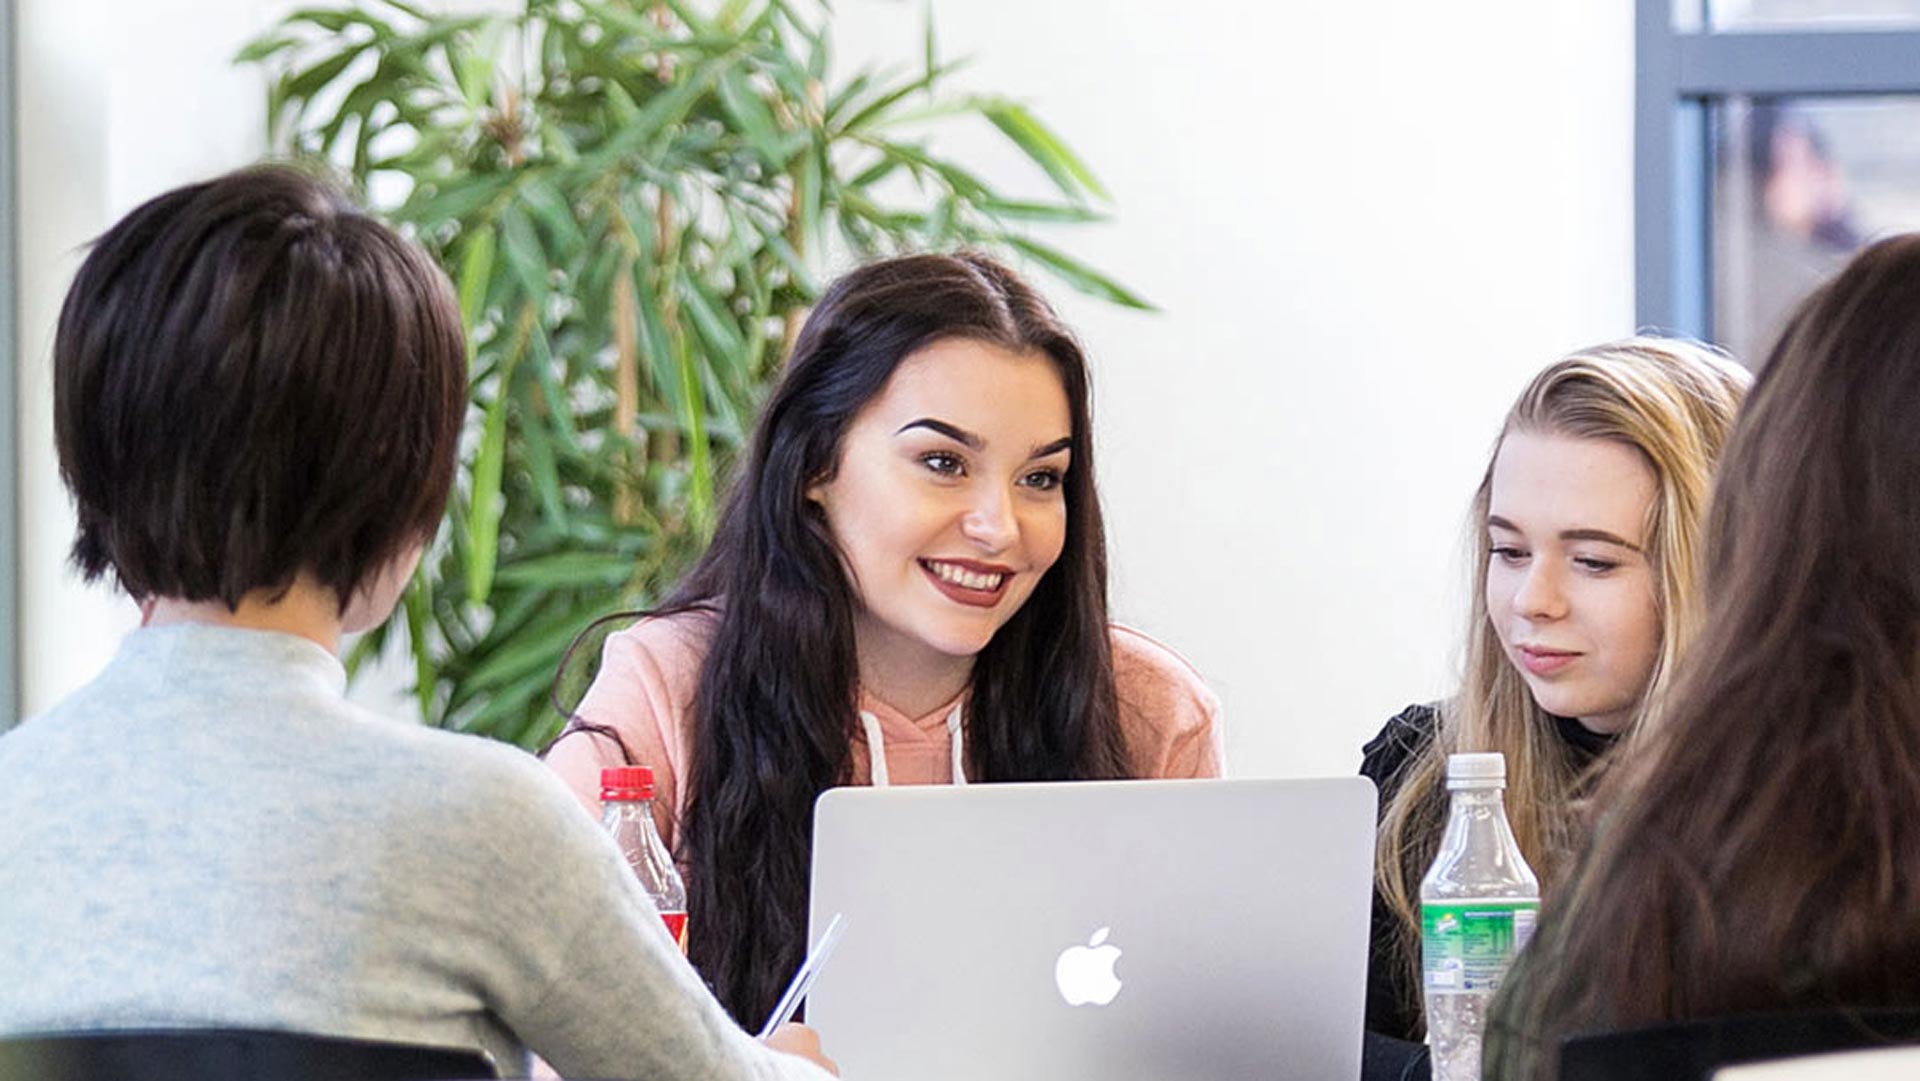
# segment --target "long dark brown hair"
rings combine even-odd
[[[1487,1077],[1552,1078],[1559,1040],[1569,1033],[1776,1008],[1920,1005],[1920,235],[1871,246],[1799,309],[1773,352],[1730,442],[1709,520],[1706,622],[1657,727],[1601,787],[1595,840],[1513,972],[1489,1033]]]
[[[823,790],[850,781],[859,681],[854,634],[857,598],[838,545],[808,488],[833,475],[848,426],[909,355],[940,340],[967,339],[1046,357],[1060,377],[1070,407],[1072,452],[1064,482],[1067,522],[1064,550],[1029,598],[974,660],[964,754],[968,778],[985,782],[1115,778],[1127,772],[1109,644],[1104,529],[1094,479],[1088,373],[1080,346],[1043,299],[1006,267],[977,254],[903,256],[866,266],[834,282],[805,322],[783,376],[762,412],[709,549],[656,615],[705,609],[715,625],[696,693],[687,797],[678,835],[678,856],[688,872],[690,958],[737,1021],[752,1029],[763,1021],[804,954],[814,800]]]

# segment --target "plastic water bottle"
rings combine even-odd
[[[1513,959],[1532,933],[1539,907],[1539,881],[1522,856],[1504,811],[1505,759],[1499,752],[1449,755],[1446,774],[1451,808],[1439,852],[1421,885],[1423,985],[1434,1081],[1479,1081],[1487,1006]]]
[[[686,947],[687,904],[684,883],[653,819],[654,778],[649,766],[604,768],[601,775],[602,819],[660,913],[671,936],[684,954]]]

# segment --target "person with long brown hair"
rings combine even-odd
[[[1221,768],[1217,703],[1190,666],[1151,638],[1108,621],[1105,538],[1094,477],[1088,369],[1079,345],[1038,293],[1004,266],[976,254],[903,256],[862,267],[834,282],[805,322],[783,375],[762,412],[710,549],[660,610],[607,638],[601,669],[547,762],[593,807],[602,767],[635,760],[655,768],[657,821],[688,877],[688,956],[740,1022],[760,1024],[804,953],[813,801],[830,786],[1218,775]]]
[[[1696,558],[1714,467],[1749,379],[1744,370],[1708,348],[1680,340],[1640,337],[1583,349],[1541,370],[1510,409],[1472,504],[1470,523],[1476,555],[1463,684],[1454,696],[1436,705],[1415,705],[1394,718],[1365,749],[1362,771],[1380,786],[1381,804],[1367,1016],[1370,1032],[1415,1041],[1425,1032],[1420,974],[1419,883],[1436,854],[1447,814],[1444,767],[1451,753],[1497,751],[1507,756],[1507,813],[1523,854],[1550,891],[1578,835],[1576,804],[1617,741],[1645,727],[1699,624]]]
[[[1532,1081],[1555,1077],[1560,1038],[1574,1033],[1771,1010],[1920,1006],[1920,236],[1911,234],[1872,245],[1799,308],[1770,356],[1728,448],[1710,518],[1705,575],[1710,602],[1702,634],[1683,664],[1659,727],[1600,786],[1594,837],[1493,1005],[1486,1076]]]

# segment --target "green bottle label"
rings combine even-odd
[[[1532,934],[1539,906],[1537,901],[1497,901],[1422,904],[1423,986],[1426,994],[1489,993],[1497,989],[1511,960]]]

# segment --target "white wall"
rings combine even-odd
[[[1441,694],[1449,682],[1462,605],[1461,519],[1502,410],[1533,369],[1574,346],[1631,331],[1631,5],[1623,0],[1505,0],[1264,5],[1208,0],[1171,5],[1128,0],[940,0],[934,5],[943,53],[976,57],[963,82],[1026,100],[1089,160],[1115,196],[1115,223],[1070,233],[1072,249],[1157,302],[1158,315],[1120,313],[1043,282],[1095,356],[1101,469],[1116,567],[1116,611],[1183,650],[1216,685],[1228,709],[1230,766],[1238,776],[1351,772],[1361,743],[1401,704]],[[258,127],[258,90],[223,61],[265,18],[266,0],[182,0],[147,18],[102,0],[22,0],[23,313],[29,343],[22,385],[25,679],[29,708],[42,708],[104,662],[128,609],[76,588],[59,570],[72,521],[52,471],[44,379],[45,343],[74,247],[144,195],[247,159]],[[887,0],[839,0],[837,31],[844,68],[878,56],[918,63],[920,6]],[[987,174],[1038,191],[1031,169],[997,149],[986,158]],[[953,136],[949,148],[993,148],[990,131]],[[90,4],[106,40],[85,29]]]
[[[1076,231],[1074,250],[1144,293],[1162,312],[1128,315],[1048,286],[1096,360],[1100,469],[1117,569],[1116,612],[1180,648],[1210,678],[1227,707],[1230,770],[1248,776],[1352,772],[1360,744],[1405,703],[1443,694],[1450,682],[1466,594],[1460,552],[1466,506],[1507,403],[1536,368],[1573,347],[1631,331],[1632,5],[1620,0],[1246,4],[1243,0],[1192,0],[1176,5],[1090,0],[950,0],[934,5],[942,53],[977,58],[963,79],[1029,101],[1096,169],[1115,197],[1115,225]],[[919,5],[842,0],[839,41],[843,56],[918,57]],[[1006,159],[1002,176],[1031,175]]]
[[[43,709],[95,673],[111,654],[117,639],[138,620],[131,602],[103,585],[84,587],[65,564],[74,524],[71,505],[60,484],[53,452],[49,358],[54,326],[64,292],[88,241],[127,210],[170,187],[248,162],[258,155],[263,139],[263,92],[258,78],[227,64],[241,42],[269,24],[269,11],[284,8],[255,0],[205,0],[157,5],[98,0],[15,0],[20,63],[17,72],[20,244],[21,353],[19,366],[21,643],[23,706],[29,714]]]

